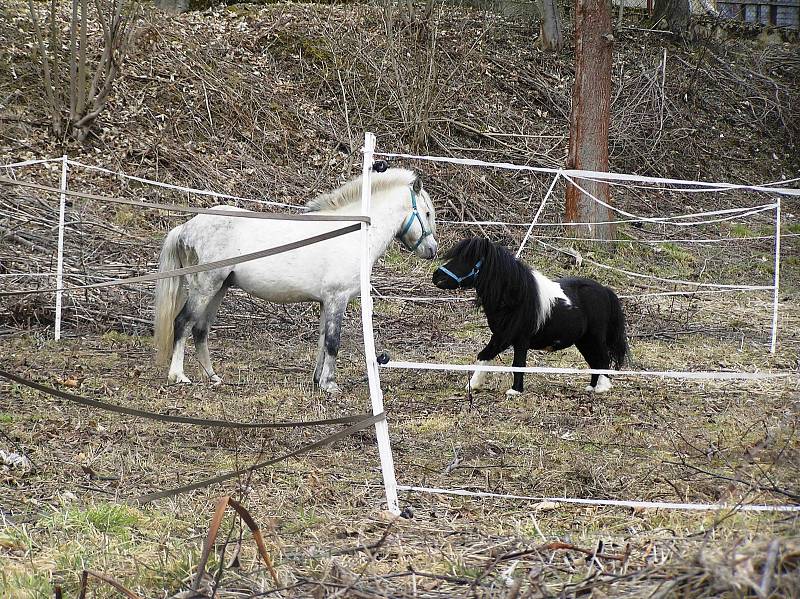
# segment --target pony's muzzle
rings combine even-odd
[[[432,259],[436,256],[438,249],[438,243],[433,239],[428,240],[416,250],[417,255],[422,258],[427,259]]]
[[[432,281],[435,286],[441,289],[451,290],[459,288],[459,283],[446,273],[440,267],[435,270],[432,276]]]

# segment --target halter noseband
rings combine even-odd
[[[479,273],[482,262],[482,259],[479,259],[474,266],[471,271],[466,274],[462,276],[457,275],[448,269],[444,266],[439,267],[439,269],[453,279],[456,283],[460,285],[463,281],[469,278],[474,275],[476,278]]]
[[[410,189],[412,201],[412,211],[404,221],[402,230],[397,237],[406,248],[411,251],[415,251],[421,244],[426,237],[432,234],[431,230],[426,230],[417,206],[417,201],[416,194],[413,189]],[[405,236],[409,231],[413,225],[415,218],[419,223],[421,228],[422,234],[413,247],[405,238]]]

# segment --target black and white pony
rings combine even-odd
[[[476,288],[478,306],[483,307],[492,335],[491,340],[477,356],[479,364],[486,364],[510,346],[514,348],[513,367],[525,367],[528,350],[558,351],[575,345],[592,369],[608,369],[612,363],[618,371],[625,361],[628,353],[624,316],[619,299],[612,290],[591,279],[574,277],[551,280],[541,273],[530,268],[504,248],[484,238],[475,237],[460,242],[445,254],[446,263],[433,273],[433,283],[441,289]],[[593,374],[586,390],[601,393],[610,389],[611,383],[607,376]],[[475,371],[466,389],[480,390],[485,381],[487,371]],[[505,393],[515,396],[523,391],[523,373],[514,373],[513,387]]]

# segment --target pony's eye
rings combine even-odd
[[[430,218],[428,217],[430,217],[430,212],[426,212],[426,217]]]

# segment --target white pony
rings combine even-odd
[[[284,253],[214,270],[159,280],[156,285],[154,340],[160,360],[164,364],[171,358],[168,381],[189,383],[183,368],[186,337],[191,329],[200,365],[213,383],[221,383],[212,366],[207,342],[208,332],[228,288],[237,287],[254,296],[276,303],[319,302],[321,306],[318,351],[314,379],[324,391],[337,392],[335,372],[342,320],[347,303],[360,292],[361,233],[357,231]],[[159,265],[160,272],[237,256],[300,240],[346,226],[343,222],[269,220],[201,214],[171,230],[164,240]],[[419,178],[410,170],[394,168],[372,175],[370,254],[372,264],[385,253],[392,238],[396,238],[419,257],[432,260],[437,250],[434,207]],[[307,203],[308,210],[319,214],[360,215],[361,180],[359,175],[334,192],[321,195]],[[227,210],[241,210],[235,207],[219,206]]]

